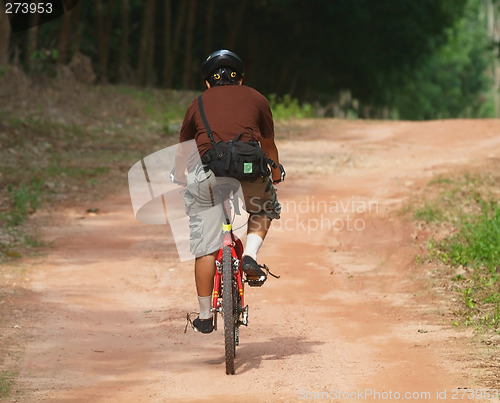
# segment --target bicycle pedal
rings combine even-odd
[[[247,277],[246,280],[248,285],[252,287],[261,287],[265,282],[267,278],[266,276],[262,276],[260,277]]]

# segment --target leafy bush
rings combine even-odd
[[[9,212],[0,215],[0,221],[9,226],[16,226],[22,224],[30,213],[35,212],[39,205],[39,195],[42,187],[42,183],[38,181],[34,181],[28,185],[22,184],[16,189],[12,185],[8,185],[8,191],[11,196],[11,208]]]
[[[268,97],[274,118],[276,120],[298,119],[307,118],[311,118],[315,117],[315,112],[312,106],[307,103],[300,105],[298,100],[294,98],[287,94],[283,98],[279,97],[275,94],[272,94]]]

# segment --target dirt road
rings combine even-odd
[[[395,213],[411,194],[434,175],[489,159],[500,161],[500,121],[371,122],[307,121],[281,126],[278,137],[281,158],[287,169],[287,181],[279,185],[279,197],[283,205],[282,219],[270,233],[258,258],[281,276],[281,280],[270,279],[261,289],[247,288],[247,301],[250,307],[249,327],[242,329],[234,376],[225,376],[223,356],[223,334],[219,331],[206,335],[184,330],[186,313],[197,309],[191,262],[179,263],[167,226],[146,226],[134,220],[127,188],[93,205],[77,204],[60,212],[45,233],[46,240],[55,240],[55,247],[30,269],[30,287],[38,321],[22,325],[28,336],[18,387],[25,401],[80,402],[128,402],[215,401],[265,402],[328,399],[332,401],[372,401],[411,398],[415,400],[450,401],[458,388],[483,388],[474,349],[469,342],[470,333],[452,327],[447,300],[435,292],[427,274],[430,266],[414,264],[420,245],[415,227]],[[100,208],[95,215],[85,213],[91,206]]]

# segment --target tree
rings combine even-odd
[[[247,0],[240,0],[235,14],[231,13],[229,8],[226,13],[227,25],[230,29],[227,40],[227,48],[232,49],[235,47],[240,29],[243,23],[243,19],[247,5]]]
[[[73,57],[76,53],[80,51],[81,33],[81,10],[82,6],[81,2],[78,2],[71,11],[71,21],[70,44],[70,56]]]
[[[486,97],[482,95],[486,93],[492,83],[486,73],[493,59],[490,50],[485,21],[480,17],[482,5],[475,0],[470,0],[463,18],[457,20],[453,26],[447,30],[448,40],[436,50],[430,58],[407,76],[405,81],[405,85],[395,91],[396,95],[395,105],[399,113],[400,118],[418,120],[440,118],[475,117],[492,116],[494,107],[489,108]]]
[[[196,12],[197,4],[197,0],[189,0],[189,10],[186,28],[186,40],[184,50],[184,67],[183,84],[183,88],[187,89],[191,88],[193,81],[193,70],[192,66],[193,54],[193,43],[195,23]]]
[[[205,54],[208,56],[213,50],[213,40],[214,18],[214,14],[215,0],[209,0],[207,4],[207,9],[205,13],[206,28],[205,29]]]
[[[26,51],[26,58],[27,58],[26,62],[28,70],[31,71],[34,69],[34,56],[37,49],[38,33],[39,30],[36,24],[36,20],[39,18],[36,14],[30,17],[34,20],[33,27],[27,31],[25,47]]]
[[[154,24],[155,0],[145,0],[144,3],[139,46],[137,69],[137,74],[140,85],[148,82],[148,62],[151,56],[150,55],[153,50],[152,41],[154,33]]]
[[[494,116],[496,117],[500,116],[500,101],[499,97],[500,83],[500,74],[499,51],[498,47],[500,46],[500,26],[499,5],[497,1],[496,5],[492,0],[484,0],[487,23],[488,34],[490,38],[495,45],[493,48],[493,54],[492,73],[494,80],[494,84],[492,89],[492,93],[494,102]]]
[[[66,13],[61,17],[62,21],[59,38],[58,55],[58,64],[65,64],[68,62],[69,52],[69,47],[71,20],[71,11],[70,13]]]
[[[0,5],[0,66],[9,65],[9,52],[10,34],[11,30],[9,22],[7,15],[4,11],[3,6]]]
[[[176,64],[183,34],[183,28],[188,9],[189,2],[183,0],[178,6],[176,17],[175,20],[176,22],[172,36],[169,32],[165,32],[165,38],[171,38],[170,43],[165,40],[164,47],[164,55],[163,62],[164,60],[163,70],[164,74],[163,81],[165,88],[173,88],[174,71],[174,67]],[[164,29],[170,31],[173,24],[166,24]],[[166,12],[173,16],[173,11],[167,11]],[[170,2],[168,2],[169,6]]]
[[[120,15],[121,39],[120,46],[118,62],[118,80],[121,82],[127,82],[127,73],[129,70],[129,46],[130,24],[129,16],[130,14],[130,5],[129,0],[121,0]]]
[[[113,19],[113,13],[115,0],[108,0],[105,13],[102,0],[96,0],[95,3],[97,30],[97,34],[98,64],[98,68],[99,78],[101,82],[106,83],[108,82],[108,65]]]

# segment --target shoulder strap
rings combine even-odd
[[[248,130],[250,132],[251,136],[251,141],[256,141],[254,137],[254,132],[252,128],[248,126],[244,128],[246,129],[244,130]],[[239,135],[241,135],[245,132],[241,132],[241,134]]]
[[[213,133],[210,127],[205,114],[202,100],[202,96],[201,94],[198,98],[198,103],[199,109],[202,119],[204,125],[211,142],[215,144],[215,139],[214,141]]]

